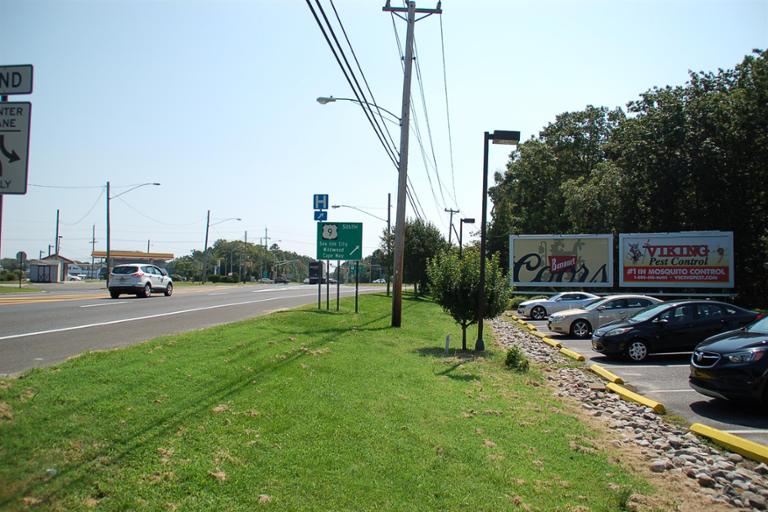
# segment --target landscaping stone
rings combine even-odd
[[[768,510],[768,464],[758,464],[735,453],[726,452],[704,442],[695,434],[684,428],[669,424],[647,407],[623,400],[616,394],[604,391],[605,384],[598,376],[584,368],[564,367],[573,365],[573,360],[561,355],[557,350],[541,342],[539,338],[497,317],[492,323],[500,345],[507,347],[516,346],[547,373],[547,380],[557,388],[556,395],[575,399],[598,421],[604,421],[609,428],[616,431],[621,439],[612,442],[614,448],[620,449],[628,445],[634,445],[642,449],[652,473],[682,473],[699,483],[702,492],[716,501],[728,505],[736,510]]]

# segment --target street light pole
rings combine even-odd
[[[207,253],[207,249],[209,233],[210,221],[210,210],[207,210],[206,226],[204,247],[203,256],[203,270],[201,278],[201,283],[205,283],[207,280],[207,262],[208,258]]]
[[[487,189],[488,189],[488,144],[489,140],[494,141],[494,144],[509,144],[514,145],[518,144],[520,137],[520,131],[494,131],[493,134],[484,133],[484,143],[483,176],[482,181],[483,187],[481,224],[479,293],[478,298],[477,339],[475,347],[475,351],[484,351],[483,330],[483,319],[486,305],[485,286],[486,254],[485,255],[486,243]]]
[[[452,233],[453,225],[452,220],[454,212],[455,213],[459,213],[459,209],[455,210],[448,208],[444,208],[444,211],[449,213],[450,214],[449,227],[448,232],[449,230],[449,237],[448,244],[449,242],[449,247],[451,246],[452,238]]]
[[[463,223],[472,224],[476,223],[474,218],[460,218],[459,241],[459,258],[462,258],[463,248]]]
[[[390,295],[390,282],[392,270],[392,252],[391,229],[391,193],[388,193],[387,223],[387,266],[386,283],[387,289],[386,293],[388,298]]]

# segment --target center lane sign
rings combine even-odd
[[[362,239],[363,223],[328,222],[321,222],[317,224],[317,260],[334,260],[357,261],[362,259]]]

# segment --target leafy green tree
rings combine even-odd
[[[431,294],[435,300],[462,327],[462,350],[467,350],[466,333],[468,327],[477,322],[480,281],[480,260],[479,251],[475,248],[470,248],[460,259],[457,252],[452,250],[441,250],[430,262],[428,268]],[[486,260],[485,288],[486,304],[484,312],[484,319],[494,318],[504,311],[510,294],[509,285],[500,267],[498,254]]]
[[[428,282],[427,268],[428,260],[432,258],[441,250],[447,247],[447,243],[440,232],[433,224],[416,219],[407,221],[405,232],[404,267],[403,275],[404,281],[413,283],[417,294],[422,296],[426,290]]]

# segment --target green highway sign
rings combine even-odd
[[[362,239],[363,223],[330,222],[319,222],[317,225],[317,260],[337,260],[354,261],[362,259]]]

